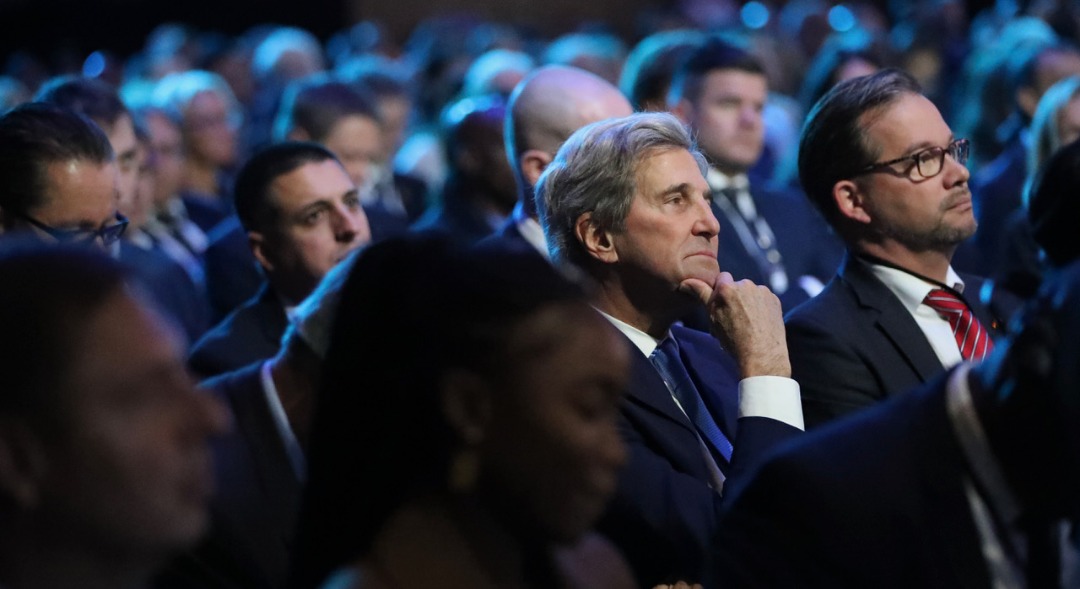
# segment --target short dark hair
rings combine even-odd
[[[643,110],[648,104],[665,104],[674,77],[682,64],[693,52],[696,46],[701,42],[703,35],[693,30],[675,30],[656,33],[640,41],[630,53],[624,65],[619,84],[620,90],[627,96],[635,110]]]
[[[121,289],[129,277],[121,265],[107,256],[90,248],[59,244],[44,245],[37,240],[7,236],[0,243],[0,336],[0,416],[32,420],[34,424],[47,428],[57,427],[62,404],[61,387],[67,377],[74,346],[86,323],[106,299]]]
[[[68,75],[54,78],[46,82],[38,92],[34,100],[60,106],[85,116],[103,127],[112,127],[122,115],[131,115],[115,88],[101,80]]]
[[[301,142],[289,141],[265,147],[254,154],[239,171],[234,188],[234,202],[237,214],[245,231],[265,232],[273,228],[277,221],[278,211],[270,195],[270,185],[279,177],[289,173],[307,163],[316,163],[328,160],[338,161],[334,154],[321,145],[313,142]]]
[[[44,203],[47,180],[47,166],[55,162],[82,161],[104,163],[112,160],[114,156],[108,138],[100,128],[86,117],[55,105],[36,102],[22,105],[0,116],[0,209],[29,214]]]
[[[761,60],[748,51],[718,37],[711,37],[690,53],[674,76],[671,87],[672,95],[676,100],[685,99],[691,102],[696,102],[700,95],[704,79],[711,73],[720,70],[735,70],[754,74],[765,75],[765,70]]]
[[[367,118],[379,124],[381,120],[373,99],[353,86],[322,75],[293,82],[286,90],[274,126],[275,138],[280,141],[285,139],[290,131],[297,128],[303,129],[313,141],[323,142],[338,122],[347,116],[359,116]]]
[[[855,78],[838,84],[819,100],[809,114],[801,134],[798,155],[799,178],[803,189],[814,204],[835,227],[839,216],[832,198],[832,190],[836,182],[850,177],[871,163],[880,155],[875,147],[868,144],[865,133],[866,114],[891,104],[905,94],[921,94],[921,89],[917,81],[907,73],[894,69],[886,69],[872,75]]]

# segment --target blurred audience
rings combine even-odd
[[[129,288],[129,274],[116,262],[89,249],[66,245],[45,248],[7,239],[0,249],[0,362],[5,382],[0,400],[0,566],[0,585],[13,589],[76,587],[111,589],[139,589],[163,561],[194,543],[207,528],[207,504],[213,485],[208,438],[225,430],[228,422],[221,404],[196,390],[183,367],[183,339],[137,288]]]
[[[505,100],[497,94],[462,99],[448,107],[443,119],[443,129],[450,172],[436,203],[411,228],[415,231],[433,231],[441,233],[464,244],[471,244],[491,234],[507,221],[518,199],[513,174],[507,159],[504,141]]]

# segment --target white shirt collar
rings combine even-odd
[[[745,190],[749,189],[749,181],[746,174],[740,174],[733,176],[729,176],[721,172],[714,167],[710,167],[707,172],[706,179],[711,190],[715,192],[731,187],[741,190]]]
[[[523,205],[519,202],[515,207],[512,214],[512,218],[519,232],[525,240],[546,258],[550,257],[544,232],[542,227],[538,221],[525,213]]]
[[[655,349],[659,345],[659,341],[647,333],[600,310],[596,309],[599,313],[630,340],[646,357],[650,357]],[[667,337],[671,337],[669,330]]]
[[[860,261],[867,264],[875,276],[880,280],[894,293],[909,312],[914,314],[929,292],[939,287],[939,285],[926,281],[905,271],[879,264],[864,262]],[[964,282],[950,265],[947,271],[945,284],[962,294],[964,287]]]

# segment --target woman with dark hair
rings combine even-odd
[[[294,587],[315,588],[341,568],[325,588],[485,587],[498,588],[632,587],[626,565],[609,544],[588,532],[613,490],[625,452],[615,424],[628,366],[628,353],[612,326],[590,307],[582,290],[536,254],[483,251],[464,253],[435,238],[408,238],[373,245],[359,257],[344,290],[324,370],[324,379],[311,440],[308,487],[302,512]]]

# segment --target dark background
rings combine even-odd
[[[131,54],[141,48],[148,33],[158,24],[170,21],[187,23],[201,30],[214,30],[235,36],[255,24],[271,22],[306,28],[323,39],[360,19],[375,19],[383,23],[398,42],[402,42],[417,20],[436,14],[468,9],[479,16],[528,26],[546,34],[562,33],[585,21],[601,22],[614,28],[632,42],[635,18],[644,7],[670,6],[677,0],[257,0],[244,2],[237,0],[0,0],[0,64],[15,50],[28,50],[47,61],[55,62],[64,55],[82,57],[94,50],[105,49],[122,56]],[[993,0],[975,0],[968,3],[969,15],[990,4]]]

